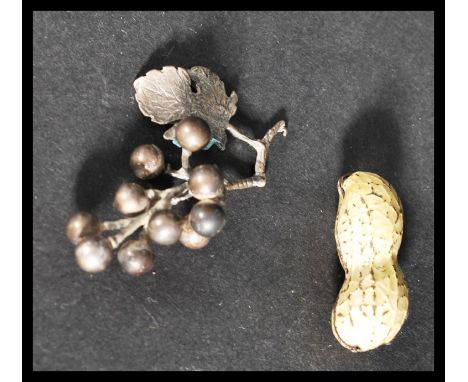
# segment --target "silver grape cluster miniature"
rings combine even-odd
[[[287,134],[285,122],[280,120],[260,139],[252,139],[243,134],[228,121],[236,112],[237,95],[234,91],[227,97],[224,84],[215,73],[204,67],[194,67],[188,70],[170,66],[157,70],[152,70],[135,81],[135,98],[143,114],[158,124],[174,124],[164,134],[164,138],[181,147],[181,167],[175,171],[166,163],[163,152],[156,145],[148,144],[137,147],[131,154],[130,165],[135,175],[140,179],[153,179],[164,172],[184,182],[164,190],[146,189],[135,183],[124,183],[115,192],[114,207],[124,215],[124,219],[113,221],[101,221],[89,212],[78,212],[70,217],[65,233],[75,246],[75,259],[82,270],[92,273],[104,271],[111,262],[113,250],[118,250],[117,259],[126,273],[137,276],[149,272],[153,267],[155,257],[150,247],[150,241],[160,245],[172,245],[178,241],[187,248],[198,249],[205,247],[213,237],[221,231],[225,223],[224,200],[226,191],[266,186],[265,166],[271,141],[277,133]],[[194,151],[207,150],[214,144],[224,151],[226,139],[225,131],[253,147],[257,153],[254,176],[232,181],[225,179],[217,165],[204,164],[191,168],[190,157]],[[198,199],[188,215],[181,218],[173,212],[173,206],[190,198]],[[138,239],[126,240],[139,229]],[[113,234],[104,236],[105,231]]]

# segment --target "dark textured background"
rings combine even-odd
[[[34,14],[34,60],[33,277],[33,368],[39,370],[226,370],[356,370],[433,369],[434,351],[433,266],[434,262],[433,91],[434,50],[433,45],[433,13],[314,12],[310,13],[86,12],[40,12]],[[115,261],[106,272],[93,276],[80,271],[74,262],[73,251],[63,232],[68,217],[76,210],[90,210],[107,219],[119,218],[112,206],[113,192],[121,181],[135,180],[128,166],[128,156],[138,144],[154,142],[168,152],[169,162],[178,163],[178,149],[161,139],[163,129],[142,116],[134,100],[132,82],[140,74],[163,65],[208,66],[223,79],[229,92],[235,88],[239,96],[238,112],[231,122],[258,138],[280,118],[288,120],[289,137],[276,137],[270,151],[267,188],[232,192],[227,197],[228,222],[223,232],[197,253],[178,245],[157,249],[155,273],[137,279],[123,274]],[[357,169],[378,172],[397,188],[405,209],[405,234],[399,257],[410,291],[410,315],[393,344],[365,354],[353,354],[340,346],[331,332],[330,314],[344,276],[336,254],[334,227],[337,204],[336,180],[345,172]],[[255,155],[246,144],[229,139],[226,153],[216,149],[196,155],[195,162],[219,161],[228,176],[250,176]],[[167,178],[152,183],[157,186],[168,185]]]

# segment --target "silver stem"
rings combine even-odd
[[[105,221],[100,223],[100,232],[102,232],[110,230],[118,230],[127,227],[131,222],[131,218],[124,218],[126,219],[122,219],[114,221]]]
[[[192,154],[192,152],[183,148],[182,149],[181,158],[181,162],[182,168],[188,171],[190,168],[190,166],[189,159]]]
[[[285,137],[287,134],[287,129],[284,121],[279,121],[270,129],[268,131],[262,139],[258,140],[250,138],[243,134],[231,124],[228,125],[227,130],[236,138],[245,142],[254,148],[257,152],[255,167],[255,172],[254,176],[236,181],[230,182],[226,185],[226,190],[234,190],[255,187],[264,187],[266,183],[266,174],[265,176],[266,161],[269,153],[269,149],[272,139],[281,131]]]

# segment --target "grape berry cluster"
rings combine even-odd
[[[141,275],[151,270],[154,262],[154,255],[150,248],[149,239],[160,245],[171,245],[179,241],[185,246],[191,249],[198,249],[207,245],[210,239],[220,232],[225,223],[224,202],[224,179],[216,165],[202,164],[190,170],[187,182],[164,191],[152,189],[147,190],[135,183],[125,183],[120,186],[115,194],[114,205],[116,209],[129,218],[115,222],[101,222],[92,214],[85,212],[78,212],[69,219],[66,232],[69,239],[76,245],[75,254],[78,265],[85,271],[93,273],[105,270],[112,260],[112,249],[118,247],[125,238],[141,226],[143,230],[138,239],[127,241],[118,252],[117,258],[124,271],[132,275]],[[131,155],[130,164],[136,176],[141,179],[150,179],[159,175],[165,170],[165,160],[162,152],[156,145],[143,145],[136,148]],[[191,117],[180,122],[176,128],[176,138],[182,148],[191,152],[198,151],[207,145],[211,138],[209,127],[203,120]],[[188,216],[181,219],[171,211],[171,207],[187,197],[194,197],[199,200],[192,208]],[[128,229],[124,235],[104,238],[102,232],[116,229]]]
[[[67,224],[66,233],[70,241],[75,245],[75,258],[80,268],[86,272],[95,273],[104,271],[110,265],[113,250],[119,248],[117,258],[123,270],[128,274],[138,276],[149,272],[153,267],[155,257],[150,247],[150,241],[160,245],[172,245],[178,241],[186,247],[192,249],[199,249],[205,247],[213,237],[221,231],[225,224],[224,199],[225,191],[253,187],[263,187],[266,182],[264,171],[266,158],[271,139],[280,131],[286,134],[284,122],[280,121],[268,132],[262,140],[253,140],[243,135],[231,125],[226,129],[233,135],[254,147],[257,151],[256,173],[253,177],[232,182],[226,181],[216,165],[204,164],[191,168],[189,162],[190,155],[196,151],[209,148],[212,138],[209,126],[205,121],[197,117],[187,117],[175,124],[175,143],[182,148],[181,169],[174,171],[166,164],[163,153],[157,146],[150,144],[141,145],[132,152],[130,159],[130,165],[135,175],[141,179],[152,179],[165,172],[176,178],[183,179],[183,183],[164,190],[146,189],[135,183],[124,183],[117,189],[114,200],[114,207],[126,217],[124,219],[113,221],[101,221],[89,212],[79,212],[72,215]],[[198,200],[187,216],[180,218],[172,210],[173,206],[192,197]],[[141,227],[143,227],[137,239],[124,241]],[[113,235],[105,237],[103,233],[107,231],[118,231]]]

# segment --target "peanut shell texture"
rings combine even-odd
[[[376,174],[360,171],[341,177],[338,183],[339,203],[335,227],[335,235],[339,259],[345,271],[345,281],[339,293],[331,318],[332,329],[335,336],[341,345],[354,352],[368,351],[391,342],[399,332],[408,315],[408,291],[404,277],[397,261],[397,257],[403,235],[403,211],[401,202],[394,188],[384,179]]]

